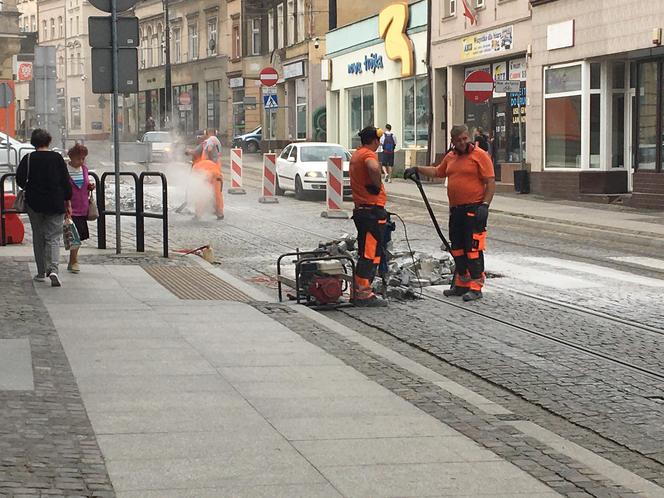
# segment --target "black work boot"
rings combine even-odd
[[[469,290],[471,291],[469,291],[463,295],[463,301],[467,302],[482,299],[483,295],[481,291]]]
[[[355,299],[354,302],[355,306],[362,307],[387,307],[388,305],[387,300],[379,298],[375,296],[365,299]]]
[[[447,289],[443,291],[444,296],[448,297],[457,296],[462,296],[466,294],[470,289],[467,287],[452,286],[450,289]]]

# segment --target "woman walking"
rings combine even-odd
[[[87,222],[89,211],[89,199],[90,191],[94,190],[95,184],[90,181],[88,168],[84,163],[89,151],[84,145],[76,144],[67,152],[71,163],[68,167],[69,179],[72,188],[71,207],[71,218],[78,232],[81,241],[89,239],[89,232]],[[80,271],[78,260],[79,247],[73,247],[70,251],[69,263],[67,268],[70,273],[79,273]]]
[[[30,220],[33,238],[33,247],[37,269],[36,281],[44,281],[48,275],[53,287],[61,287],[61,282],[58,275],[58,266],[60,255],[60,241],[62,236],[64,216],[70,214],[72,191],[66,164],[61,155],[48,149],[52,139],[47,130],[37,129],[32,132],[31,143],[36,150],[23,158],[17,169],[17,184],[24,189],[28,215]]]

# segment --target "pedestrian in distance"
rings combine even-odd
[[[474,145],[477,147],[490,154],[490,143],[488,135],[484,131],[482,127],[477,127],[474,137]]]
[[[452,148],[437,166],[407,168],[403,175],[405,179],[422,176],[448,178],[447,192],[450,205],[449,230],[452,253],[456,268],[455,279],[450,289],[443,291],[446,296],[463,296],[463,301],[472,301],[482,298],[482,290],[485,280],[484,265],[489,207],[495,192],[495,176],[492,160],[486,152],[472,143],[467,125],[456,125],[451,130]]]
[[[58,267],[60,256],[60,243],[63,231],[64,215],[71,216],[71,205],[72,189],[66,163],[60,154],[49,149],[52,138],[47,130],[37,129],[32,132],[31,141],[35,151],[23,157],[17,169],[17,183],[25,192],[25,198],[33,236],[33,248],[37,270],[34,280],[42,283],[48,276],[53,287],[60,287],[61,283],[58,273]]]
[[[150,115],[149,115],[146,120],[145,129],[146,132],[155,131],[156,125],[154,118]]]
[[[372,283],[382,256],[388,216],[385,206],[387,198],[382,178],[382,171],[376,152],[380,145],[380,141],[383,131],[372,126],[368,126],[359,132],[361,147],[354,152],[350,160],[349,173],[352,196],[355,207],[353,211],[353,219],[358,233],[357,237],[358,245],[358,262],[356,267],[354,287],[354,302],[356,306],[379,307],[387,306],[387,301],[377,297],[372,289]]]
[[[69,179],[72,188],[71,207],[71,219],[77,230],[81,241],[89,239],[89,231],[87,222],[89,213],[90,198],[91,192],[95,189],[95,185],[89,175],[89,171],[85,161],[88,154],[88,150],[84,145],[76,144],[68,152],[70,163],[68,167]],[[79,246],[71,248],[67,270],[72,273],[79,273],[80,269],[78,261]]]
[[[394,159],[397,142],[396,138],[392,131],[392,128],[390,124],[386,124],[384,132],[380,139],[380,146],[382,150],[382,163],[384,178],[385,182],[390,182],[392,170],[394,166]]]

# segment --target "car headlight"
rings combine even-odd
[[[305,173],[305,177],[314,178],[321,178],[324,176],[322,172],[316,171],[309,171]]]

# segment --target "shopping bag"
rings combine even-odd
[[[19,213],[23,213],[27,212],[26,202],[25,201],[25,191],[23,190],[19,190],[14,201],[13,205],[13,209]]]
[[[66,218],[64,222],[63,227],[63,238],[64,242],[65,250],[70,250],[79,248],[81,246],[81,242],[79,234],[77,229],[73,222],[70,218]]]
[[[92,192],[91,191],[88,200],[88,208],[87,221],[94,221],[98,219],[99,215],[98,209],[97,205],[96,200]]]

